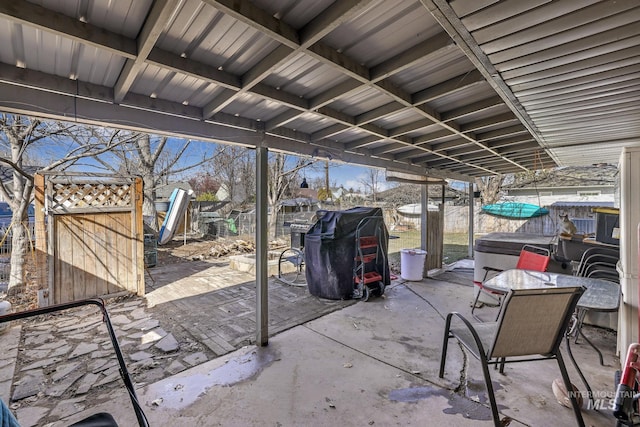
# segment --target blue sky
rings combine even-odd
[[[330,163],[329,174],[329,181],[332,186],[343,186],[347,189],[352,188],[358,191],[363,190],[363,180],[367,180],[368,172],[368,168],[364,167],[339,163]],[[306,172],[307,179],[318,177],[324,179],[324,168],[319,168],[319,170]],[[384,171],[381,175],[380,190],[384,190],[388,188],[389,184],[384,179]]]
[[[341,185],[347,188],[352,188],[357,191],[365,191],[365,187],[362,181],[368,181],[368,174],[369,168],[362,166],[358,166],[335,162],[329,162],[329,179],[330,185],[338,187]],[[211,153],[215,148],[215,144],[208,142],[192,141],[189,148],[184,154],[178,164],[177,167],[195,163],[202,158],[205,153]],[[320,179],[323,184],[325,176],[324,161],[320,161],[314,167],[305,169],[300,175],[305,177],[311,182]],[[168,144],[167,150],[173,152],[184,143],[184,139],[172,138]],[[384,171],[380,172],[379,191],[383,191],[391,187],[392,183],[386,182],[385,178]],[[79,169],[84,170],[91,169],[89,165],[95,162],[90,159],[84,159]],[[196,172],[195,171],[185,172],[173,178],[178,180],[186,179]]]

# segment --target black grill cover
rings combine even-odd
[[[388,232],[385,225],[380,208],[358,207],[341,211],[318,211],[319,220],[306,232],[304,249],[305,269],[306,279],[309,291],[312,295],[328,299],[351,299],[354,288],[354,259],[356,255],[356,230],[360,223],[360,237],[378,235],[382,255],[378,257],[376,271],[382,275],[385,286],[390,285],[390,275],[387,262],[388,244]]]

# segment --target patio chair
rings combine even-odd
[[[132,381],[128,371],[113,327],[104,303],[101,299],[95,298],[54,305],[36,309],[7,314],[0,317],[0,323],[42,315],[61,311],[86,305],[97,305],[101,311],[119,366],[120,375],[130,398],[138,423],[140,427],[148,427],[149,425],[146,417],[141,406],[138,401]],[[71,425],[70,427],[119,427],[111,414],[103,412],[99,412],[81,420]]]
[[[485,382],[495,426],[501,426],[489,369],[489,365],[499,366],[500,372],[504,373],[504,365],[508,363],[527,362],[556,359],[567,390],[573,390],[559,347],[564,337],[577,303],[586,288],[580,287],[548,288],[511,290],[506,294],[498,321],[473,324],[459,313],[453,312],[447,315],[446,320],[440,366],[439,377],[443,379],[449,338],[455,338],[475,357],[481,362]],[[574,393],[569,395],[578,425],[585,426],[578,402]]]
[[[616,265],[619,260],[618,251],[605,248],[589,248],[583,255],[580,262],[575,272],[576,276],[605,280],[614,283],[619,286],[620,282],[619,274]],[[598,348],[582,331],[585,317],[591,311],[596,311],[596,310],[578,307],[570,334],[574,338],[574,342],[577,343],[580,336],[597,352],[601,366],[605,366],[602,353]],[[613,312],[618,311],[617,307],[614,311],[608,310],[606,312]]]
[[[586,277],[593,277],[595,272],[603,273],[603,277],[609,277],[619,282],[618,274],[616,269],[616,265],[620,258],[617,253],[605,249],[593,248],[584,253],[575,271],[575,276]]]
[[[550,261],[550,249],[530,245],[524,245],[521,250],[516,267],[516,269],[539,271],[543,272],[547,270],[548,265]],[[484,266],[485,273],[482,282],[473,282],[479,288],[476,293],[472,306],[471,313],[476,320],[483,321],[475,313],[478,301],[481,294],[487,295],[496,301],[496,305],[500,306],[502,298],[504,297],[505,293],[500,292],[493,290],[486,289],[483,285],[488,278],[489,273],[498,273],[504,271],[504,269],[488,266]],[[495,319],[500,315],[498,314]]]

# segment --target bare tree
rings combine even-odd
[[[255,157],[252,151],[244,147],[231,145],[219,145],[214,160],[209,164],[210,173],[218,179],[222,188],[226,191],[227,195],[226,199],[229,201],[229,208],[234,208],[243,203],[247,202],[251,202],[255,200]]]
[[[502,185],[505,179],[505,175],[501,174],[497,174],[499,175],[476,178],[475,182],[478,188],[481,193],[481,204],[492,204],[496,202],[500,199],[500,193]]]
[[[367,171],[365,178],[360,181],[364,186],[367,192],[371,194],[373,199],[373,203],[377,203],[377,195],[380,189],[380,183],[384,175],[379,169],[371,168]]]
[[[172,144],[177,141],[165,136],[155,137],[145,134],[137,134],[130,144],[123,145],[110,153],[119,159],[115,164],[103,158],[99,160],[104,167],[116,173],[122,173],[132,175],[138,175],[142,176],[144,191],[143,214],[152,218],[157,218],[157,213],[155,205],[156,193],[158,185],[168,180],[168,176],[178,174],[190,170],[211,160],[212,156],[206,153],[200,158],[178,166],[180,161],[192,142],[191,140],[181,141],[177,144]],[[157,221],[152,221],[149,225],[154,231],[158,231]],[[167,146],[171,144],[178,147],[170,151]]]
[[[291,195],[292,186],[297,186],[299,179],[299,171],[314,164],[317,160],[313,160],[286,155],[282,153],[273,153],[269,161],[268,194],[268,202],[270,210],[270,214],[268,222],[269,229],[275,237],[277,215],[280,209],[280,201]]]
[[[58,122],[47,122],[35,118],[2,114],[0,118],[0,145],[6,153],[0,157],[0,162],[12,170],[10,182],[0,182],[0,193],[10,206],[12,211],[11,229],[12,241],[10,278],[8,287],[12,294],[20,292],[25,286],[25,265],[29,242],[28,229],[28,208],[32,198],[34,181],[33,168],[28,168],[25,162],[29,152],[44,144],[50,145],[55,144],[62,156],[39,170],[63,170],[84,158],[97,156],[128,140],[126,135],[118,131],[107,132],[91,127]]]

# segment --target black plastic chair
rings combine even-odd
[[[473,324],[459,313],[455,312],[449,313],[446,319],[439,377],[443,379],[449,338],[455,338],[475,357],[480,360],[495,426],[502,426],[498,411],[489,368],[489,364],[498,367],[503,374],[505,364],[509,363],[538,361],[552,359],[557,361],[566,389],[573,390],[559,347],[564,337],[579,299],[586,289],[582,287],[562,287],[558,288],[523,289],[509,291],[503,302],[500,316],[496,322],[485,322]],[[585,426],[575,394],[569,393],[570,399],[579,426]],[[453,319],[459,319],[454,324]]]
[[[106,327],[115,353],[119,364],[121,377],[127,390],[140,427],[149,427],[148,421],[138,401],[132,381],[124,360],[118,341],[103,300],[98,298],[77,301],[49,306],[41,308],[8,314],[0,316],[0,323],[32,317],[61,311],[86,305],[95,305],[101,310]],[[71,425],[70,427],[119,427],[112,415],[107,413],[101,412],[92,415],[82,420]]]

